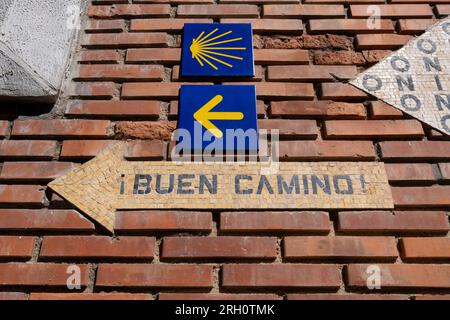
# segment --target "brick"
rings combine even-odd
[[[80,260],[91,259],[127,259],[152,260],[154,256],[155,237],[121,237],[116,239],[105,236],[45,236],[43,240],[41,250],[39,255],[40,259],[50,260],[51,259],[76,259]]]
[[[151,19],[135,19],[131,20],[130,31],[156,31],[177,32],[182,30],[185,23],[191,23],[195,22],[200,23],[211,23],[214,21],[211,19],[161,19],[153,18]]]
[[[278,102],[274,101],[271,105],[270,111],[272,116],[286,118],[308,118],[312,117],[323,118],[356,119],[364,119],[366,116],[366,111],[364,105],[360,103],[351,103],[324,101],[282,101]]]
[[[267,259],[272,260],[276,258],[277,254],[277,238],[273,237],[248,237],[226,236],[219,236],[217,237],[166,237],[163,239],[162,252],[162,258],[167,259],[206,259],[210,258],[237,259]]]
[[[409,234],[420,233],[445,234],[449,229],[449,223],[445,213],[440,211],[395,211],[394,213],[387,211],[347,211],[338,213],[338,228],[339,232],[347,234]]]
[[[121,57],[120,53],[116,50],[85,50],[81,52],[79,60],[80,63],[97,63],[110,64],[119,63]]]
[[[72,265],[68,264],[40,263],[2,263],[0,266],[0,286],[9,286],[20,287],[24,286],[29,287],[35,286],[44,287],[56,287],[67,288],[67,283],[69,275],[67,272]],[[77,265],[80,269],[80,284],[82,288],[87,287],[89,269],[87,265]]]
[[[60,159],[66,159],[64,160],[73,159],[89,159],[95,157],[99,152],[108,147],[118,142],[114,140],[65,140],[63,142],[60,157]]]
[[[439,168],[442,178],[442,179],[447,181],[450,180],[450,163],[441,163],[439,164]]]
[[[340,273],[337,265],[328,265],[322,264],[318,265],[306,264],[279,264],[238,264],[224,265],[222,269],[222,287],[228,289],[249,288],[253,289],[260,288],[306,288],[337,289],[340,285]]]
[[[448,135],[444,134],[439,131],[432,128],[428,128],[427,132],[428,140],[450,140],[450,138]]]
[[[157,121],[124,121],[116,122],[116,134],[117,138],[123,139],[127,138],[132,139],[159,140],[171,140],[173,131],[176,129],[176,122],[172,121],[161,120]]]
[[[4,137],[8,135],[10,130],[10,126],[8,121],[0,120],[0,137]]]
[[[224,233],[237,233],[241,232],[250,233],[280,233],[321,234],[327,234],[330,229],[330,221],[327,212],[315,211],[276,211],[244,212],[221,212],[220,217],[220,231]]]
[[[341,35],[337,35],[327,34],[325,35],[321,35],[285,36],[281,35],[267,36],[264,39],[264,47],[270,49],[268,48],[277,49],[324,49],[347,50],[353,50],[353,39],[347,36]]]
[[[130,33],[108,34],[91,34],[85,36],[82,42],[82,46],[86,48],[124,48],[157,47],[167,47],[169,44],[169,36],[165,33],[158,33]]]
[[[212,288],[213,284],[213,267],[209,265],[170,264],[100,264],[97,271],[96,286],[100,288],[107,287],[147,288]]]
[[[182,17],[213,18],[232,18],[236,17],[249,18],[257,18],[259,14],[258,11],[258,7],[255,5],[250,5],[242,4],[238,5],[228,4],[212,4],[208,5],[179,5],[177,11],[178,17]]]
[[[111,99],[114,95],[117,88],[115,83],[111,82],[99,82],[91,83],[87,82],[85,83],[77,83],[71,93],[71,96],[81,98],[104,99]]]
[[[41,186],[33,185],[0,185],[0,204],[6,204],[10,205],[13,204],[19,204],[23,206],[43,206],[45,197],[43,189]]]
[[[128,3],[128,0],[91,0],[92,4],[97,4],[101,5],[110,4],[123,4]]]
[[[372,64],[376,63],[382,60],[392,53],[392,51],[390,50],[363,50],[362,53],[367,62],[367,63]]]
[[[220,0],[221,3],[247,3],[262,4],[269,3],[267,4],[273,3],[282,4],[287,3],[285,4],[294,3],[298,4],[301,1],[299,0]]]
[[[263,18],[309,18],[324,17],[345,18],[345,11],[344,6],[340,5],[332,5],[334,4],[326,5],[275,5],[264,5],[263,10]]]
[[[269,66],[267,80],[272,81],[307,81],[324,80],[345,79],[355,78],[358,72],[355,66],[320,66],[316,65],[312,66],[309,65],[305,66],[298,66],[290,65],[288,66]]]
[[[438,288],[446,289],[450,288],[450,266],[446,265],[435,265],[429,264],[425,265],[421,264],[376,264],[380,268],[382,281],[381,282],[382,289],[440,289]],[[348,283],[349,287],[352,288],[367,289],[367,277],[370,275],[366,272],[368,265],[350,265],[347,267]]]
[[[140,293],[133,293],[111,292],[87,293],[48,293],[32,292],[30,295],[30,300],[153,300],[152,294]]]
[[[393,237],[352,237],[342,236],[326,237],[320,236],[312,236],[308,237],[284,237],[284,257],[289,260],[302,259],[336,259],[336,258],[353,260],[374,259],[395,261],[398,255],[395,238]]]
[[[22,292],[0,292],[0,300],[28,300],[27,294]]]
[[[403,118],[403,112],[381,101],[372,101],[370,104],[371,118],[374,119],[396,119]]]
[[[314,89],[311,83],[292,83],[270,82],[264,82],[260,83],[256,83],[256,93],[259,98],[284,99],[299,99],[312,100],[314,97]]]
[[[283,64],[309,64],[309,55],[307,50],[285,49],[258,49],[254,51],[254,59],[256,64],[268,65]]]
[[[111,122],[106,120],[76,120],[54,119],[52,120],[18,120],[14,121],[12,133],[12,137],[22,137],[20,138],[40,136],[41,137],[50,137],[54,138],[61,137],[67,137],[100,138],[108,137],[111,124]]]
[[[224,300],[279,300],[282,298],[277,295],[273,294],[255,294],[251,293],[247,294],[241,294],[219,293],[159,293],[158,300],[219,300],[223,301]]]
[[[424,207],[444,207],[450,205],[450,197],[448,196],[450,191],[450,186],[434,186],[430,187],[392,187],[392,193],[394,201],[394,205],[397,207],[407,208]]]
[[[129,142],[124,157],[129,160],[162,160],[164,151],[164,145],[162,141],[154,140],[143,140],[137,141]]]
[[[334,83],[321,83],[321,99],[327,99],[339,101],[362,101],[367,99],[367,94],[363,91],[352,86],[348,84]]]
[[[400,245],[402,249],[402,255],[403,259],[412,260],[429,260],[450,259],[450,238],[436,238],[404,238],[400,240]]]
[[[316,121],[312,120],[291,120],[273,119],[269,120],[266,119],[258,121],[258,130],[265,129],[269,131],[269,133],[274,131],[272,130],[278,130],[280,137],[308,139],[316,139],[319,133]]]
[[[55,155],[57,146],[57,141],[35,140],[2,140],[0,143],[0,157],[4,159],[26,159],[31,158],[35,159],[48,160],[52,159]]]
[[[443,294],[441,295],[421,295],[413,297],[416,298],[413,300],[450,300],[450,295],[447,295]]]
[[[159,17],[170,17],[170,5],[166,4],[144,4],[140,5],[136,4],[118,4],[111,6],[106,5],[102,6],[90,6],[88,10],[88,16],[92,18],[136,18]]]
[[[253,32],[257,34],[301,34],[303,31],[303,22],[299,19],[220,19],[221,23],[251,23],[252,25]]]
[[[75,210],[54,210],[42,209],[38,210],[22,209],[0,209],[0,230],[36,231],[53,231],[63,232],[72,231],[83,232],[92,231],[95,229],[93,223],[88,220]]]
[[[440,17],[446,17],[444,16],[450,15],[450,5],[448,4],[439,4],[435,6],[437,7],[436,8],[437,16]]]
[[[82,116],[82,115],[94,117],[123,118],[140,116],[140,118],[155,119],[159,119],[160,109],[160,101],[101,101],[93,100],[89,101],[83,100],[85,101],[73,101],[68,104],[65,113],[68,116]]]
[[[16,260],[22,259],[26,260],[30,259],[33,253],[34,244],[35,238],[26,236],[0,236],[0,258],[3,260],[7,259]]]
[[[198,212],[188,211],[118,211],[116,214],[115,225],[114,229],[118,232],[157,232],[190,231],[197,231],[201,232],[212,230],[212,216],[211,212],[197,211]]]
[[[314,64],[319,65],[363,65],[367,63],[362,53],[358,52],[354,52],[349,50],[342,50],[338,51],[318,51],[314,52]]]
[[[287,294],[287,300],[409,300],[409,295],[391,294],[354,294],[336,293],[314,294],[299,294],[293,293],[291,294]]]
[[[382,18],[403,18],[407,17],[422,18],[433,18],[433,13],[430,6],[427,4],[389,4],[385,5],[381,4],[376,6],[379,10],[379,16]],[[370,17],[373,13],[368,9],[369,5],[350,5],[350,10],[352,18],[359,18]]]
[[[450,141],[392,141],[390,142],[381,142],[380,145],[383,159],[386,160],[414,159],[414,161],[425,160],[441,160],[450,159]]]
[[[399,29],[399,33],[401,34],[418,35],[422,33],[427,29],[437,22],[437,20],[435,19],[401,19],[398,21]]]
[[[430,184],[435,183],[436,179],[433,172],[433,168],[431,164],[421,164],[411,163],[407,164],[403,163],[388,163],[390,164],[385,164],[385,166],[389,181],[399,183],[405,182],[410,183],[415,182],[423,184]]]
[[[77,167],[78,167],[78,164],[67,162],[60,162],[29,161],[25,162],[4,162],[0,178],[2,180],[7,180],[25,182],[48,182],[68,173]]]
[[[113,81],[161,81],[164,76],[164,67],[160,65],[146,65],[148,66],[133,65],[81,65],[79,71],[79,75],[75,77],[78,80],[90,80]]]
[[[371,28],[366,19],[318,19],[309,21],[309,26],[311,33],[322,33],[326,32],[335,33],[361,34],[366,33],[394,33],[394,26],[391,20],[382,19],[378,20],[379,28]]]
[[[367,141],[282,141],[280,144],[279,153],[281,158],[285,160],[296,161],[300,161],[319,160],[323,161],[344,160],[371,160],[375,159],[375,151],[372,143]]]
[[[116,20],[90,20],[85,28],[85,32],[88,33],[108,33],[123,32],[126,28],[125,20],[118,19]]]
[[[303,2],[307,3],[311,3],[318,4],[322,3],[329,4],[327,3],[335,4],[340,3],[344,4],[359,3],[385,3],[385,1],[381,0],[306,0]]]
[[[367,120],[363,121],[341,120],[330,120],[325,122],[325,137],[329,139],[343,139],[341,138],[362,139],[381,138],[385,139],[408,138],[420,138],[425,135],[421,123],[416,120]]]
[[[178,63],[181,59],[181,48],[148,48],[146,49],[131,49],[127,50],[126,61],[129,62],[148,62],[171,63]]]
[[[181,84],[182,83],[124,83],[122,87],[122,98],[153,98],[160,99],[177,98]]]
[[[401,47],[407,43],[412,37],[408,35],[392,34],[358,34],[356,37],[356,45],[357,49],[396,49]]]

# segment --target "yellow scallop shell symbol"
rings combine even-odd
[[[232,68],[232,60],[243,60],[242,57],[221,52],[222,51],[241,51],[247,49],[244,47],[233,47],[225,45],[230,44],[242,40],[242,37],[232,38],[227,39],[226,36],[231,34],[233,31],[228,31],[218,35],[212,36],[219,30],[216,28],[204,36],[205,32],[204,31],[199,34],[197,38],[193,39],[190,48],[192,55],[192,59],[196,59],[199,64],[203,67],[205,63],[217,71],[218,69],[217,65],[213,63],[216,62],[227,67]],[[222,40],[216,41],[218,39]]]

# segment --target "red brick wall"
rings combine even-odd
[[[312,299],[320,298],[417,299],[433,296],[450,297],[450,247],[449,224],[450,198],[450,138],[349,86],[346,81],[421,33],[437,19],[450,13],[450,0],[438,1],[427,0],[383,1],[299,0],[95,0],[88,10],[79,50],[66,95],[70,95],[70,101],[63,101],[51,114],[36,118],[16,118],[20,113],[11,105],[0,121],[0,155],[2,163],[0,178],[0,299],[84,298],[165,299],[173,298]],[[46,187],[48,182],[93,157],[102,149],[119,139],[136,139],[128,155],[128,159],[167,160],[169,136],[176,126],[178,89],[183,80],[179,78],[180,32],[185,21],[253,22],[256,71],[254,82],[257,86],[259,125],[263,128],[280,128],[282,135],[280,153],[282,160],[315,161],[326,160],[385,161],[396,207],[394,211],[348,211],[234,212],[139,211],[125,214],[118,212],[115,229],[118,239],[112,238]],[[81,294],[66,289],[67,268],[72,262],[81,266]],[[382,290],[367,290],[366,285],[366,267],[373,264],[378,265],[382,273]],[[369,29],[366,24],[366,6],[379,3],[381,11],[381,30]]]

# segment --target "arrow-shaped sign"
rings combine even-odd
[[[211,112],[212,109],[222,102],[224,96],[220,95],[216,95],[199,109],[194,113],[194,119],[200,123],[208,130],[217,138],[221,138],[223,136],[223,132],[212,123],[211,120],[241,120],[244,118],[244,114],[241,112]]]
[[[373,162],[280,162],[278,172],[264,175],[260,171],[269,165],[262,162],[233,162],[211,163],[152,161],[125,161],[124,156],[127,147],[126,142],[120,142],[102,152],[96,157],[65,175],[49,183],[49,187],[112,232],[114,231],[115,211],[119,209],[129,210],[134,209],[289,209],[370,209],[393,208],[393,202],[383,163]]]

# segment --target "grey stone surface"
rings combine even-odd
[[[70,54],[72,41],[77,28],[69,28],[67,22],[69,17],[68,8],[75,5],[81,7],[81,0],[66,0],[62,1],[48,0],[0,0],[0,96],[15,98],[30,98],[38,100],[55,101],[61,85]]]

